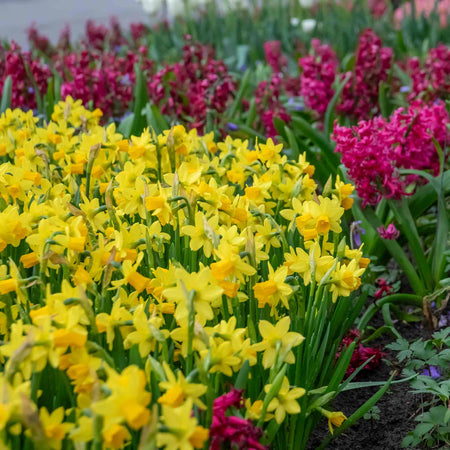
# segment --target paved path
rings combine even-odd
[[[76,38],[83,32],[86,20],[91,19],[98,22],[107,23],[111,16],[116,16],[124,26],[135,21],[149,21],[139,3],[134,0],[0,0],[0,38],[12,39],[24,46],[26,42],[26,30],[32,22],[36,22],[39,31],[44,32],[54,43],[57,39],[60,31],[67,22],[71,25],[72,38]]]

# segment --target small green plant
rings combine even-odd
[[[380,420],[380,410],[378,406],[374,406],[362,417],[366,420],[372,420],[370,419],[376,420]]]
[[[425,341],[422,338],[410,344],[406,339],[399,339],[386,347],[397,352],[397,360],[404,365],[403,375],[410,378],[414,373],[418,375],[410,382],[411,392],[415,395],[421,395],[424,400],[421,404],[421,412],[415,419],[418,423],[414,430],[407,434],[402,443],[403,448],[421,446],[437,448],[449,448],[450,440],[450,326],[433,334],[432,339]]]

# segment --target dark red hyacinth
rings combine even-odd
[[[242,396],[242,390],[232,388],[230,392],[222,395],[214,400],[213,407],[213,415],[212,424],[210,428],[210,450],[220,450],[223,445],[230,446],[236,445],[240,450],[264,450],[267,448],[259,443],[259,439],[263,436],[263,430],[254,426],[251,420],[231,415],[226,415],[229,408],[243,409],[244,405],[244,400]]]

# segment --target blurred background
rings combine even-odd
[[[132,22],[148,20],[140,3],[128,0],[0,0],[0,39],[14,40],[22,46],[27,47],[26,30],[34,21],[39,30],[47,35],[51,41],[56,41],[62,28],[69,22],[73,38],[78,38],[83,32],[88,18],[101,23],[108,23],[111,16],[116,16],[121,24],[126,25]]]

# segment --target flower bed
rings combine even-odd
[[[88,21],[84,38],[74,43],[66,27],[55,46],[33,26],[29,33],[31,51],[23,51],[13,43],[0,44],[0,306],[1,360],[0,443],[8,448],[193,448],[304,449],[317,444],[321,449],[360,419],[375,420],[381,416],[374,406],[401,371],[414,392],[430,396],[402,445],[448,443],[447,388],[449,264],[449,64],[447,23],[433,13],[428,17],[405,17],[397,32],[389,4],[321,5],[301,0],[281,7],[264,4],[249,14],[242,4],[230,13],[201,1],[198,18],[190,12],[154,29],[135,23],[126,34],[114,19],[108,28]],[[427,342],[402,339],[408,323],[426,324],[434,334],[413,327],[413,337],[433,337]],[[373,395],[359,403],[345,391],[364,388]],[[385,347],[381,335],[395,336],[396,342]],[[214,34],[220,28],[228,30],[226,40]]]
[[[323,407],[337,392],[356,342],[347,346],[335,362],[336,350],[362,305],[361,298],[346,298],[361,285],[360,277],[369,261],[358,248],[350,249],[341,238],[341,219],[353,187],[340,181],[323,197],[313,179],[314,168],[303,157],[290,161],[272,141],[249,148],[248,141],[228,139],[216,143],[211,134],[201,137],[178,126],[157,136],[147,130],[128,141],[116,132],[114,124],[104,128],[98,125],[100,114],[89,112],[71,100],[57,105],[47,126],[39,126],[31,112],[8,111],[1,116],[2,180],[2,211],[1,258],[2,332],[4,432],[3,444],[23,447],[28,442],[56,448],[69,441],[118,448],[129,442],[142,442],[168,448],[202,448],[208,438],[212,449],[226,443],[262,449],[273,441],[307,440],[309,424],[324,414],[331,424],[340,425],[346,416]]]

